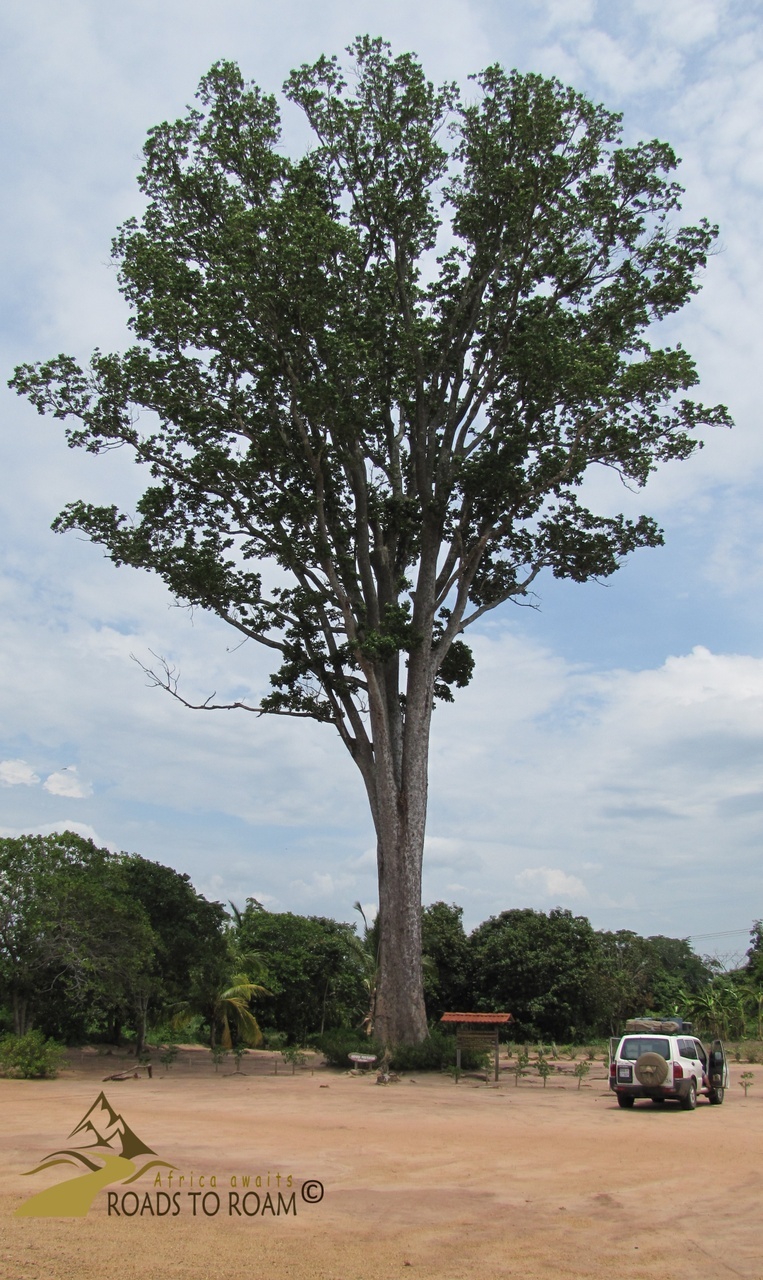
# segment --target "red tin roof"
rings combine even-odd
[[[487,1013],[449,1012],[443,1014],[440,1021],[444,1023],[451,1023],[493,1025],[503,1025],[513,1020],[511,1013]]]

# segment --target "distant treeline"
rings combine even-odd
[[[264,1031],[300,1043],[337,1027],[358,1028],[372,1023],[377,943],[375,926],[267,910],[253,898],[240,910],[205,900],[185,875],[136,855],[114,854],[71,832],[0,840],[0,1029],[21,1034],[33,1026],[66,1043],[134,1038],[138,1052],[153,1030],[173,1028],[213,1043],[225,1036],[251,1035],[252,1014]],[[568,1043],[617,1033],[626,1017],[648,1011],[692,1013],[715,1034],[760,1033],[763,967],[760,925],[753,926],[749,964],[736,975],[720,975],[682,939],[594,930],[587,918],[558,907],[548,913],[527,908],[502,911],[466,934],[458,905],[438,902],[422,909],[425,988],[428,1016],[435,1023],[444,1011],[511,1011],[515,1039]]]

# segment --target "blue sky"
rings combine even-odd
[[[487,617],[474,639],[478,663],[474,684],[435,716],[424,899],[459,901],[470,925],[508,906],[569,906],[603,927],[688,935],[746,929],[763,911],[760,859],[763,812],[763,434],[760,429],[763,140],[761,5],[730,0],[505,0],[424,0],[410,4],[239,0],[100,3],[8,0],[3,7],[0,65],[5,118],[0,363],[7,374],[17,361],[124,346],[126,314],[108,255],[115,226],[141,207],[135,180],[146,130],[182,113],[204,71],[219,57],[235,57],[247,76],[276,92],[292,66],[341,49],[360,31],[384,35],[398,51],[417,50],[432,80],[461,80],[493,61],[554,75],[623,113],[626,138],[666,138],[681,156],[687,221],[705,215],[722,226],[701,294],[663,330],[662,342],[682,341],[697,359],[704,402],[727,402],[736,428],[710,435],[701,455],[664,469],[641,494],[629,494],[607,475],[590,486],[599,508],[653,513],[666,530],[666,548],[640,553],[605,585],[540,584],[538,611],[508,608]],[[0,830],[7,834],[72,826],[111,846],[162,860],[190,873],[200,890],[224,900],[256,895],[273,908],[350,917],[354,899],[375,903],[373,837],[359,776],[328,728],[297,722],[192,714],[151,689],[130,656],[162,652],[181,668],[188,693],[262,688],[269,670],[264,655],[233,646],[221,623],[176,609],[159,582],[132,570],[115,570],[95,547],[48,529],[58,510],[73,497],[130,505],[140,478],[121,454],[95,460],[66,450],[60,429],[3,388],[0,439],[0,654]],[[300,146],[305,128],[291,110],[285,115],[287,145]],[[743,932],[717,946],[744,949]]]

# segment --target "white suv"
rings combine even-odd
[[[669,1100],[677,1100],[685,1110],[694,1110],[698,1096],[706,1096],[712,1104],[721,1105],[730,1079],[723,1043],[716,1039],[708,1050],[684,1025],[681,1035],[658,1031],[640,1031],[611,1042],[609,1086],[615,1092],[619,1107],[631,1108],[637,1098],[647,1098],[658,1106]]]

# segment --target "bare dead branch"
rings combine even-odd
[[[162,656],[150,651],[160,664],[163,674],[159,674],[153,669],[144,665],[135,654],[130,655],[148,678],[150,687],[162,688],[185,707],[196,710],[225,710],[240,709],[259,715],[280,715],[295,718],[316,719],[311,713],[285,710],[251,705],[239,700],[225,704],[214,703],[214,692],[202,702],[195,704],[185,699],[178,691],[179,673]]]

